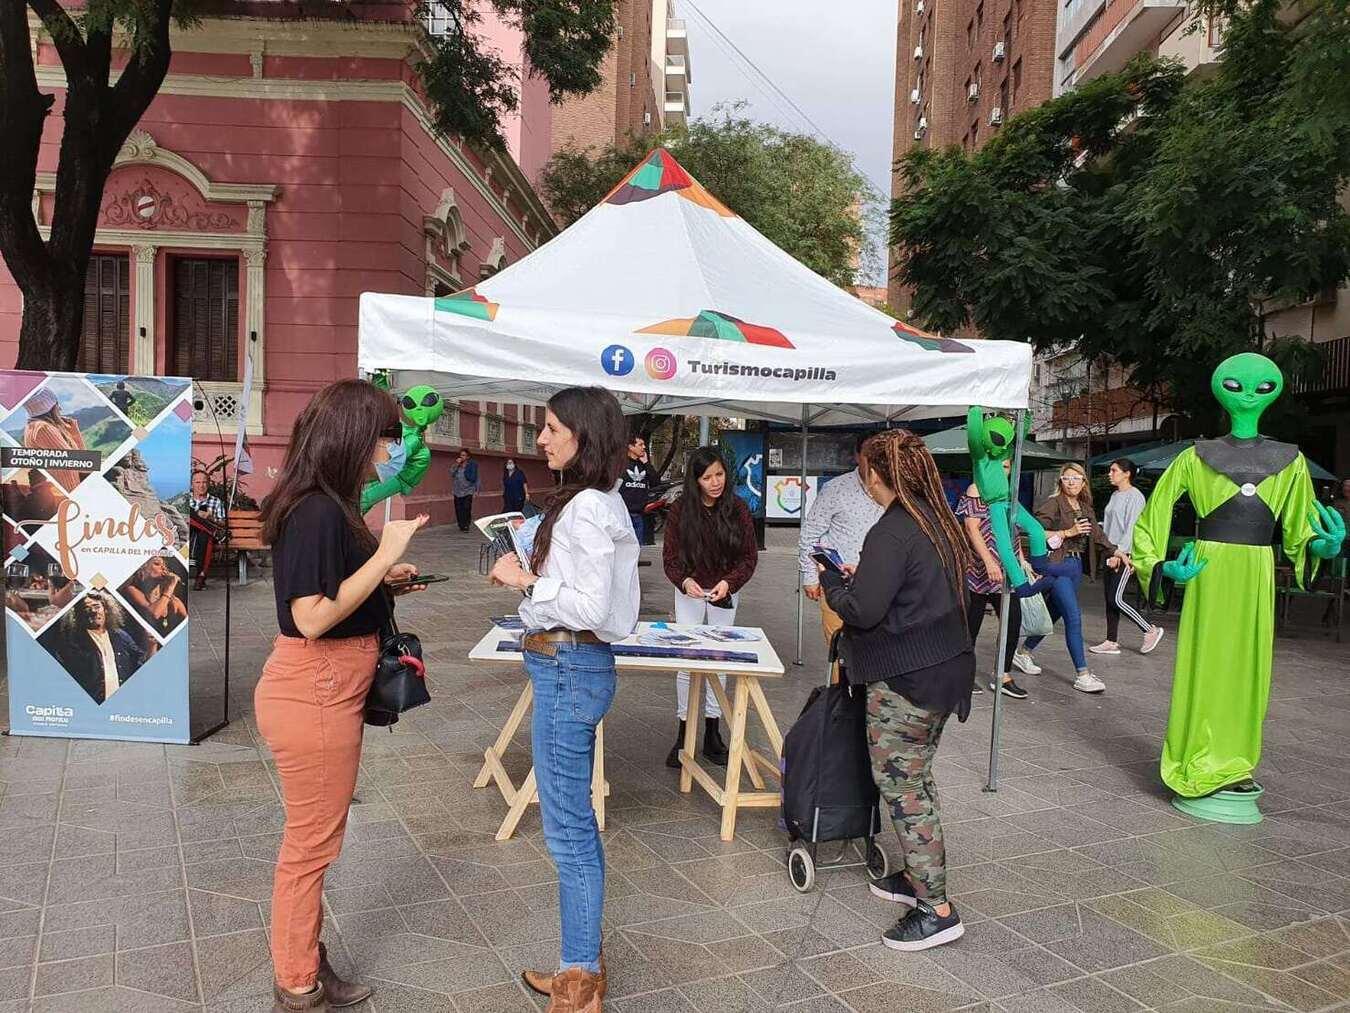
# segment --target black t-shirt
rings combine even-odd
[[[652,486],[656,484],[658,476],[655,470],[648,463],[630,459],[625,461],[621,479],[620,495],[630,513],[642,513],[649,501]]]
[[[275,596],[279,629],[286,636],[303,637],[295,626],[291,613],[291,602],[296,599],[319,594],[335,600],[341,583],[369,560],[374,552],[361,546],[337,503],[324,493],[311,493],[299,502],[290,513],[273,548]],[[379,587],[353,613],[322,635],[321,639],[337,639],[378,633],[385,625],[391,613],[390,597]]]

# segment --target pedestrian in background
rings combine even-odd
[[[982,625],[987,605],[991,606],[996,615],[1001,615],[1002,595],[1005,576],[998,558],[996,544],[987,506],[982,499],[977,486],[972,482],[960,498],[955,513],[961,520],[968,541],[973,551],[968,563],[965,576],[968,599],[966,612],[971,643],[975,643]],[[1021,618],[1020,599],[1015,595],[1009,596],[1008,632],[1000,674],[1003,694],[1016,699],[1027,699],[1028,693],[1015,682],[1011,674],[1012,662],[1020,634]],[[1004,460],[1004,469],[1010,473],[1011,461]],[[1015,549],[1021,559],[1020,543]],[[975,692],[981,691],[977,683]]]
[[[503,507],[505,511],[523,511],[530,494],[527,479],[523,471],[519,469],[514,459],[507,458],[504,465],[502,482],[503,494]]]
[[[320,938],[324,874],[340,854],[358,773],[365,703],[378,660],[380,634],[392,620],[393,598],[385,586],[417,576],[417,567],[402,561],[412,537],[428,517],[387,522],[378,540],[365,524],[359,506],[362,487],[375,478],[403,433],[397,404],[388,393],[363,380],[343,380],[320,391],[295,421],[278,485],[262,506],[265,541],[273,547],[275,607],[280,631],[255,690],[256,723],[275,760],[285,809],[285,824],[275,872],[271,912],[271,948],[275,970],[274,1013],[320,1012],[361,1002],[373,993],[369,987],[340,980],[330,965]],[[393,593],[423,589],[415,585]]]
[[[480,480],[477,462],[472,459],[467,449],[462,449],[458,454],[455,462],[451,469],[451,480],[457,524],[460,530],[466,532],[470,530],[472,521],[474,496],[480,491]]]
[[[1119,621],[1122,614],[1142,632],[1143,638],[1140,653],[1147,654],[1154,650],[1165,634],[1163,628],[1148,621],[1126,601],[1125,596],[1129,581],[1134,571],[1127,554],[1131,551],[1134,526],[1146,505],[1146,497],[1132,483],[1138,468],[1132,460],[1122,457],[1109,465],[1108,478],[1114,490],[1103,513],[1102,528],[1106,537],[1118,547],[1118,552],[1106,560],[1107,569],[1103,574],[1107,633],[1104,641],[1089,648],[1090,652],[1101,655],[1119,655]]]
[[[640,435],[633,435],[629,441],[621,482],[621,493],[639,544],[647,544],[645,509],[651,499],[653,489],[659,480],[659,476],[649,463],[645,439]]]
[[[523,641],[524,666],[533,686],[532,751],[545,842],[558,874],[562,950],[557,972],[526,970],[524,982],[536,992],[550,995],[549,1013],[600,1013],[607,985],[602,958],[602,918],[605,884],[605,857],[591,798],[596,732],[617,692],[613,643],[628,637],[636,626],[640,596],[637,566],[640,551],[625,505],[618,492],[624,459],[622,410],[614,396],[602,388],[565,388],[549,400],[539,443],[552,470],[563,474],[563,483],[545,508],[527,567],[512,553],[502,557],[492,569],[492,581],[525,593],[519,611],[526,630]]]
[[[678,591],[675,600],[675,622],[686,625],[734,626],[740,591],[751,578],[757,566],[758,548],[753,518],[745,501],[730,488],[725,464],[717,447],[703,447],[693,452],[686,464],[683,491],[670,509],[663,538],[663,563],[665,574]],[[721,707],[710,682],[705,688],[703,755],[717,765],[726,765],[729,751],[720,734]],[[666,759],[666,767],[679,769],[689,710],[690,674],[682,670],[677,675],[677,739]],[[718,675],[721,684],[725,689],[726,675]]]
[[[894,822],[904,859],[904,869],[870,885],[871,893],[913,909],[881,936],[886,947],[913,952],[952,942],[965,932],[960,918],[946,893],[945,847],[932,764],[946,722],[953,713],[963,722],[969,713],[976,661],[966,628],[964,578],[969,566],[970,548],[946,502],[933,458],[920,438],[905,430],[890,430],[868,438],[862,449],[862,471],[868,493],[885,511],[866,536],[859,561],[850,577],[818,567],[829,603],[845,623],[842,651],[848,683],[867,687],[867,737],[874,779]]]
[[[867,493],[861,473],[863,461],[862,448],[870,433],[858,433],[854,443],[855,469],[832,479],[819,491],[801,527],[798,547],[804,594],[819,604],[824,638],[827,646],[843,623],[824,597],[818,577],[818,567],[809,556],[816,545],[835,549],[846,564],[856,565],[867,533],[882,515],[884,509]]]

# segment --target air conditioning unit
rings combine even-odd
[[[979,96],[979,82],[973,82],[969,85],[968,92],[968,101],[973,102],[977,100]]]
[[[918,105],[920,101],[920,91],[918,87],[911,89],[910,98],[911,104]]]
[[[915,46],[914,55],[914,59],[918,61],[923,59],[923,49],[922,45]]]
[[[916,129],[913,134],[913,139],[916,141],[922,140],[924,136],[924,131]]]
[[[924,0],[917,0],[915,7],[915,16],[922,16],[925,12],[925,5]]]
[[[926,118],[921,116],[917,122],[916,127],[916,131],[920,134],[926,132],[928,125]]]
[[[993,62],[1002,62],[1006,57],[1006,47],[1004,42],[997,42],[994,47],[992,56]]]
[[[649,111],[645,111],[643,115],[643,120],[644,126],[650,126],[652,123],[652,113]]]
[[[995,107],[991,110],[989,123],[992,125],[1000,125],[1003,121],[1003,112],[1001,107]]]

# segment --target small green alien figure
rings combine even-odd
[[[986,420],[983,407],[971,406],[967,418],[967,437],[974,482],[987,509],[1001,564],[1014,593],[1021,598],[1043,592],[1050,587],[1050,577],[1070,575],[1071,569],[1049,561],[1044,527],[1020,502],[1016,508],[1016,526],[1024,532],[1028,541],[1028,561],[1042,579],[1032,582],[1028,580],[1014,551],[1014,535],[1009,519],[1007,506],[1011,496],[1009,476],[1004,467],[1014,452],[1015,432],[1011,423],[997,415]]]
[[[1198,818],[1231,823],[1258,823],[1262,817],[1256,803],[1262,789],[1251,777],[1259,762],[1272,672],[1275,591],[1273,537],[1279,524],[1282,547],[1302,588],[1321,561],[1338,555],[1346,536],[1345,524],[1339,515],[1316,501],[1306,461],[1296,446],[1264,439],[1257,430],[1261,414],[1281,393],[1285,381],[1274,361],[1250,351],[1223,360],[1212,375],[1211,390],[1231,419],[1231,434],[1220,439],[1199,441],[1179,454],[1159,480],[1134,531],[1132,556],[1142,585],[1156,598],[1162,575],[1186,586],[1178,634],[1171,707],[1160,767],[1162,779],[1176,794],[1173,806]],[[1188,494],[1199,518],[1198,538],[1184,547],[1176,559],[1166,562],[1174,505],[1183,493]]]
[[[396,494],[406,495],[422,481],[431,463],[431,450],[425,443],[425,432],[442,414],[445,402],[433,387],[423,385],[411,388],[398,399],[404,417],[400,450],[382,469],[378,479],[367,484],[362,491],[361,510],[363,514],[382,501]]]

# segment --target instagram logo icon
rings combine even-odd
[[[652,379],[665,381],[672,378],[677,371],[677,361],[675,355],[665,348],[657,347],[650,350],[645,358],[645,367],[648,374]]]

